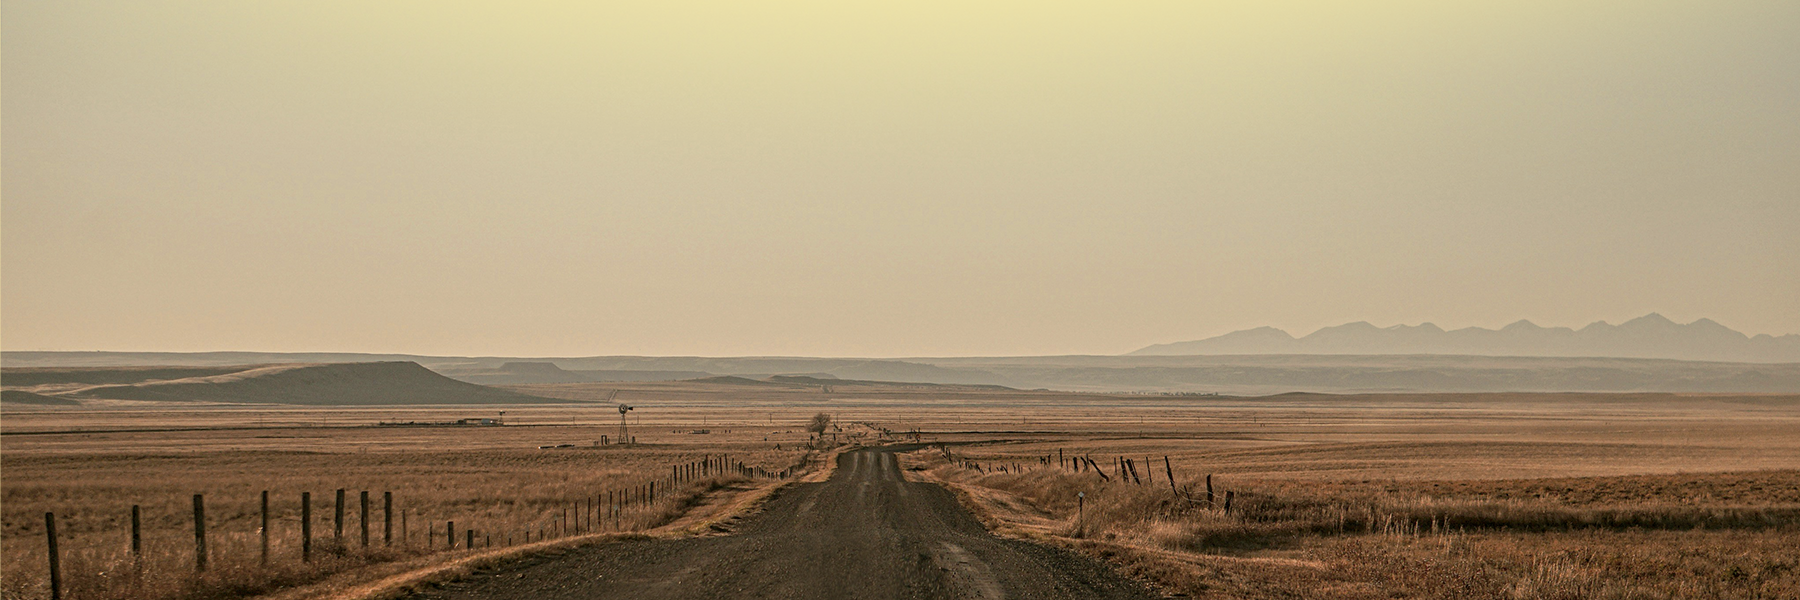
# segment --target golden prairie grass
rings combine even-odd
[[[805,461],[804,449],[775,450],[766,445],[501,448],[348,452],[231,451],[176,453],[132,453],[97,440],[91,452],[9,452],[0,458],[5,473],[0,590],[8,599],[47,597],[44,512],[57,513],[65,590],[74,598],[142,599],[249,596],[380,564],[412,560],[448,549],[448,522],[455,522],[455,547],[464,552],[472,530],[476,547],[496,547],[580,532],[645,530],[671,521],[700,503],[707,493],[741,480],[737,472],[716,468],[673,484],[674,467],[724,458],[775,472]],[[205,494],[209,567],[196,574],[192,495]],[[301,492],[311,492],[313,561],[301,561]],[[261,491],[270,491],[270,551],[268,564],[261,564]],[[140,506],[143,552],[135,561],[129,553],[130,506]],[[384,542],[383,492],[393,493],[392,546]],[[362,545],[362,491],[370,492],[370,545]],[[340,542],[335,489],[346,490]],[[654,502],[645,499],[652,481],[657,487]]]
[[[988,466],[969,469],[967,459],[933,450],[915,453],[908,462],[916,475],[954,485],[996,531],[1078,547],[1178,592],[1200,598],[1779,598],[1800,594],[1800,504],[1790,501],[1797,471],[1463,482],[1350,482],[1215,478],[1218,496],[1233,491],[1232,511],[1205,502],[1204,488],[1191,478],[1171,488],[1162,472],[1154,484],[1107,482],[1091,472],[1075,472],[971,447]],[[1565,502],[1544,490],[1558,490],[1578,502]],[[1596,490],[1606,490],[1608,501],[1596,501]]]
[[[1290,598],[1459,597],[1795,597],[1791,563],[1779,560],[1795,538],[1791,526],[1755,524],[1792,506],[1800,454],[1800,399],[1621,395],[1427,395],[1194,399],[1038,392],[966,392],[707,386],[686,383],[525,385],[526,391],[588,401],[617,397],[642,408],[632,416],[633,434],[650,443],[630,451],[590,447],[600,434],[617,432],[611,405],[508,407],[508,427],[477,430],[367,427],[377,422],[474,417],[467,407],[258,407],[131,405],[64,410],[6,411],[0,458],[5,490],[0,593],[42,579],[42,505],[112,497],[70,514],[71,546],[117,552],[125,544],[117,529],[132,501],[158,513],[170,553],[191,547],[190,494],[205,491],[214,534],[214,576],[223,579],[256,527],[245,516],[263,488],[288,512],[276,522],[277,555],[292,556],[293,507],[301,490],[314,493],[316,537],[328,536],[332,490],[395,490],[397,507],[411,510],[412,551],[357,564],[354,543],[341,564],[277,579],[266,573],[246,577],[250,588],[215,587],[130,597],[229,596],[301,582],[357,581],[371,573],[442,563],[451,554],[416,555],[423,519],[440,532],[449,516],[484,531],[545,526],[568,498],[598,486],[622,486],[692,456],[727,453],[777,468],[800,455],[804,420],[820,410],[835,414],[847,438],[880,439],[863,421],[896,431],[924,430],[928,440],[983,443],[956,452],[996,465],[1067,451],[1159,461],[1167,453],[1184,486],[1215,472],[1218,489],[1238,492],[1234,514],[1159,505],[1167,480],[1158,467],[1148,485],[1093,489],[1101,513],[1086,531],[1071,530],[1072,482],[1033,482],[1024,477],[945,473],[951,484],[988,508],[996,529],[1086,548],[1128,570],[1198,597]],[[166,572],[183,577],[191,564],[175,553]],[[536,445],[564,440],[583,447],[540,451]],[[1497,524],[1444,525],[1450,517]],[[345,529],[358,531],[353,509]]]

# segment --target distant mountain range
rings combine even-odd
[[[249,384],[276,381],[278,377],[258,377],[247,383],[225,385],[213,379],[244,371],[247,364],[413,362],[465,384],[501,385],[709,380],[720,377],[792,384],[802,378],[833,387],[873,381],[1106,392],[1211,392],[1254,395],[1295,392],[1673,392],[1800,394],[1800,335],[1750,337],[1706,319],[1680,325],[1654,314],[1616,325],[1597,323],[1578,329],[1544,328],[1524,320],[1497,330],[1469,328],[1446,331],[1432,324],[1380,328],[1364,322],[1325,328],[1300,338],[1267,326],[1203,340],[1160,345],[1119,356],[944,357],[883,358],[612,356],[564,357],[469,357],[341,353],[210,352],[202,353],[92,352],[0,352],[6,404],[42,403],[81,394],[50,385],[63,375],[45,369],[95,368],[83,385],[105,386],[106,398],[147,399],[178,389],[186,397],[259,403],[280,396]],[[407,380],[409,388],[440,390],[408,396],[400,402],[491,402],[447,381],[426,380],[422,369],[388,366],[366,372],[341,366],[328,370],[335,380]],[[145,378],[209,384],[180,387],[139,384]],[[343,404],[365,402],[345,387]],[[118,370],[130,366],[157,367],[143,373]],[[283,378],[314,374],[282,371]]]
[[[1431,323],[1378,327],[1364,321],[1328,327],[1298,338],[1272,326],[1243,330],[1207,339],[1154,345],[1129,353],[1136,356],[1323,354],[1328,355],[1441,355],[1640,358],[1769,363],[1800,362],[1800,334],[1748,336],[1706,318],[1682,325],[1654,313],[1615,325],[1599,321],[1578,329],[1539,326],[1523,319],[1497,330],[1473,327],[1447,331]]]

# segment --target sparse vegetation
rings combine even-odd
[[[1168,486],[1125,484],[1039,464],[1019,472],[973,470],[926,450],[912,458],[926,477],[959,485],[996,530],[1080,548],[1185,594],[1203,598],[1632,598],[1791,597],[1800,591],[1799,555],[1792,540],[1800,533],[1800,504],[1790,501],[1800,470],[1709,475],[1701,478],[1713,488],[1767,491],[1731,502],[1693,502],[1693,475],[1643,476],[1514,481],[1369,483],[1231,479],[1235,500],[1230,513],[1206,503],[1191,479],[1178,484],[1181,496]],[[1569,504],[1556,499],[1520,499],[1524,493],[1547,488],[1574,490],[1608,489],[1631,500]],[[981,458],[996,464],[1029,464],[1028,458],[988,453]],[[1076,493],[1085,494],[1085,510],[1077,517]],[[1438,496],[1421,492],[1432,487],[1453,491]]]
[[[47,598],[43,512],[57,512],[67,597],[92,599],[237,598],[295,586],[352,571],[384,572],[385,565],[424,565],[463,554],[444,554],[447,521],[456,521],[456,545],[461,551],[473,529],[477,547],[499,547],[574,531],[578,519],[580,532],[639,531],[669,523],[706,503],[706,493],[747,485],[745,478],[719,470],[668,489],[670,467],[728,453],[735,459],[776,472],[802,461],[804,452],[728,446],[538,448],[419,450],[390,449],[362,452],[233,451],[145,454],[101,444],[84,453],[7,453],[4,457],[4,584],[0,588],[6,599]],[[206,572],[195,576],[191,495],[206,494],[210,564]],[[300,492],[312,492],[314,561],[300,562]],[[649,481],[661,481],[654,503],[626,505],[616,513],[602,507],[607,494],[639,493]],[[271,491],[271,560],[260,565],[260,491]],[[142,506],[144,555],[134,564],[129,553],[129,512],[133,503]],[[394,545],[382,544],[381,497],[384,490],[395,493]],[[372,492],[371,547],[361,547],[360,490]],[[347,489],[343,542],[335,541],[334,489]],[[276,429],[258,435],[308,438],[321,433]]]
[[[813,415],[806,428],[807,431],[816,434],[822,434],[829,430],[832,425],[832,416],[827,413],[821,412]]]
[[[893,441],[886,431],[918,431],[927,442],[948,442],[959,457],[1024,473],[985,473],[912,463],[958,486],[999,532],[1064,543],[1112,561],[1122,569],[1201,598],[1291,598],[1794,597],[1794,510],[1800,503],[1800,445],[1793,438],[1800,398],[1627,395],[1288,396],[1256,399],[1097,396],[1060,393],[847,386],[833,393],[832,423],[845,423],[842,441]],[[524,392],[586,402],[561,406],[509,406],[504,428],[371,427],[378,422],[435,422],[490,414],[436,407],[7,407],[0,465],[4,475],[4,595],[33,599],[43,579],[42,512],[61,514],[70,578],[122,577],[97,556],[123,551],[122,525],[132,502],[144,504],[149,548],[168,548],[171,578],[188,576],[189,496],[206,492],[215,557],[204,591],[161,581],[128,598],[233,597],[312,581],[314,587],[439,563],[447,557],[381,549],[319,561],[310,571],[232,562],[254,543],[254,498],[262,488],[274,492],[276,555],[291,557],[298,491],[314,492],[315,539],[330,537],[331,490],[394,490],[418,545],[425,520],[440,532],[447,516],[485,532],[546,522],[568,497],[666,472],[669,465],[703,454],[728,453],[774,470],[789,466],[806,452],[809,420],[819,409],[817,388],[689,382],[520,386]],[[1092,474],[1071,477],[1030,465],[1058,452],[1141,459],[1145,485],[1100,484]],[[1215,472],[1218,490],[1236,492],[1232,515],[1172,500],[1160,459],[1166,454],[1188,496],[1202,497],[1201,476]],[[638,447],[593,447],[601,434],[617,430],[611,396],[644,408],[631,416]],[[644,523],[714,511],[718,499],[686,487]],[[1073,525],[1074,491],[1087,491],[1087,520]]]

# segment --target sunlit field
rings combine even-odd
[[[764,475],[804,466],[831,444],[927,443],[908,462],[914,477],[950,483],[996,531],[1080,548],[1167,589],[1199,597],[1780,597],[1795,591],[1794,551],[1800,503],[1800,398],[1788,396],[1528,395],[1192,397],[863,386],[822,387],[670,383],[517,385],[519,391],[594,403],[554,406],[371,408],[112,405],[64,409],[8,407],[3,425],[5,596],[46,597],[44,512],[57,513],[66,589],[79,598],[243,597],[308,589],[327,580],[351,581],[447,560],[473,538],[478,548],[518,545],[549,536],[647,531],[718,508],[716,497],[781,481]],[[205,494],[211,563],[206,574],[194,576],[193,494]],[[721,456],[762,470],[689,476],[674,470]],[[300,493],[312,495],[314,561],[300,561]],[[130,566],[129,516],[134,503],[142,516],[142,569]],[[270,491],[270,563],[260,564],[260,494]],[[819,411],[838,423],[819,443],[803,427]],[[371,545],[361,545],[362,491],[371,492]],[[488,416],[506,421],[499,427],[423,425]],[[335,492],[346,489],[345,534],[338,542]],[[623,447],[618,412],[608,398],[633,405]],[[657,497],[616,509],[603,505],[641,496],[657,480]],[[391,543],[381,511],[388,492],[395,498]],[[1072,469],[1078,455],[1101,469]],[[458,548],[446,554],[452,520]]]
[[[7,414],[8,429],[25,420],[54,428],[126,428],[134,431],[75,433],[8,433],[4,435],[4,592],[8,598],[48,597],[45,511],[56,514],[65,593],[74,598],[244,597],[305,585],[335,576],[353,584],[359,571],[373,576],[450,560],[470,552],[575,536],[649,531],[718,507],[714,498],[778,482],[817,454],[804,443],[762,443],[763,434],[630,431],[638,444],[619,445],[616,418],[609,428],[557,425],[480,427],[356,425],[357,419],[443,421],[471,414],[461,409],[416,410],[402,415],[334,410],[246,410],[222,408],[181,412],[166,420],[151,411],[124,410],[77,414]],[[196,575],[193,495],[202,493],[208,533],[207,570]],[[303,550],[301,494],[310,494],[312,550]],[[264,563],[261,520],[263,491],[269,492],[269,550]],[[131,509],[138,506],[141,534],[139,554],[131,551]],[[364,543],[364,493],[369,493],[368,544]],[[326,423],[296,427],[293,419]]]

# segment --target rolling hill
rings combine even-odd
[[[133,400],[138,401],[318,405],[524,404],[565,402],[453,380],[411,362],[345,363],[251,365],[229,368],[199,369],[160,368],[5,369],[0,380],[11,391],[67,400]]]

